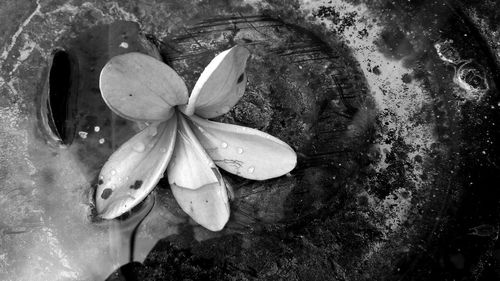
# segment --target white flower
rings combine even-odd
[[[138,53],[130,53],[113,57],[103,68],[100,78],[100,88],[105,102],[117,114],[133,121],[146,121],[152,123],[126,142],[113,153],[101,170],[96,197],[96,208],[102,218],[111,219],[123,214],[142,201],[152,191],[167,169],[168,178],[173,194],[181,208],[199,224],[212,231],[221,230],[229,219],[229,206],[226,184],[217,167],[245,178],[256,180],[264,180],[286,174],[296,166],[296,154],[287,144],[272,136],[257,130],[240,126],[220,123],[206,120],[227,113],[238,101],[244,93],[246,82],[245,66],[250,53],[245,47],[236,46],[217,55],[201,74],[189,98],[186,85],[179,75],[167,65],[149,56]]]

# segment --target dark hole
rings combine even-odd
[[[64,144],[72,143],[74,130],[68,125],[68,119],[71,113],[70,99],[72,83],[72,67],[70,57],[66,51],[57,51],[54,55],[51,70],[50,68],[49,85],[50,86],[48,104],[49,124],[53,132],[61,139]]]

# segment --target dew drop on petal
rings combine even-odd
[[[94,129],[95,132],[99,132],[100,131],[100,127],[99,126],[95,126]]]
[[[99,144],[104,144],[105,140],[106,139],[103,138],[99,139]]]
[[[115,175],[116,174],[116,170],[111,170],[110,174],[111,172],[111,175]]]
[[[241,147],[237,149],[237,153],[239,154],[243,154],[244,151],[243,148],[242,149]]]
[[[228,146],[229,145],[225,142],[222,142],[221,144],[222,148],[227,148]]]
[[[251,167],[248,168],[248,172],[251,173],[253,173],[255,169],[252,165]]]
[[[137,152],[142,153],[140,152],[144,152],[145,148],[145,147],[144,143],[140,142],[138,142],[134,144],[133,149]]]

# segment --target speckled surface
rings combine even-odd
[[[499,181],[498,154],[500,111],[497,85],[499,81],[498,7],[487,1],[447,1],[438,4],[431,1],[405,1],[399,4],[387,1],[106,1],[5,1],[0,3],[1,27],[0,84],[0,215],[0,280],[105,280],[166,280],[494,280],[499,278],[499,193],[495,183]],[[191,89],[201,71],[215,54],[234,44],[244,44],[252,53],[248,66],[248,86],[243,98],[220,122],[241,124],[268,132],[288,142],[298,153],[298,167],[288,175],[261,183],[223,174],[235,189],[231,220],[224,231],[215,234],[193,224],[177,205],[164,179],[155,190],[156,205],[138,230],[134,258],[138,261],[111,273],[127,261],[116,240],[124,224],[97,220],[93,214],[92,190],[97,172],[113,150],[141,127],[112,114],[100,99],[97,82],[98,72],[110,56],[135,49],[161,58],[179,73]],[[40,119],[41,97],[45,94],[53,54],[55,49],[69,51],[78,61],[78,86],[71,96],[76,109],[71,119],[74,129],[72,144],[63,146],[52,140]],[[457,60],[446,60],[448,55],[434,46],[447,41]],[[473,90],[482,82],[486,82],[489,90]]]

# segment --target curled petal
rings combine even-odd
[[[170,184],[187,189],[196,189],[209,184],[217,183],[221,184],[222,178],[216,166],[210,157],[203,148],[190,128],[185,118],[182,114],[178,114],[178,130],[174,153],[168,167],[168,179]]]
[[[224,181],[223,180],[219,183],[214,183],[203,186],[195,190],[180,187],[174,184],[171,184],[171,189],[176,200],[184,212],[186,212],[195,222],[212,231],[220,231],[228,221],[230,212],[227,193]]]
[[[150,56],[135,52],[113,57],[104,67],[101,72],[100,79],[100,89],[104,100],[109,107],[118,115],[127,119],[138,121],[161,121],[166,120],[171,117],[174,112],[174,106],[187,103],[188,97],[186,85],[180,76],[172,69],[167,65]]]
[[[217,166],[229,172],[245,178],[256,180],[265,180],[283,175],[291,171],[296,166],[296,154],[291,147],[282,141],[270,135],[255,129],[234,125],[215,122],[203,119],[194,115],[190,117],[193,131],[200,142]]]
[[[165,122],[153,124],[143,130],[126,142],[115,151],[104,165],[100,173],[97,191],[96,192],[96,208],[101,217],[107,219],[111,219],[121,215],[140,203],[151,191],[162,177],[173,152],[175,144],[177,122],[175,114],[174,117]]]
[[[242,96],[245,90],[247,77],[245,73],[246,63],[249,56],[249,52],[246,48],[239,46],[235,46],[232,48],[224,51],[215,57],[203,71],[193,89],[187,105],[180,108],[187,115],[191,115],[194,113],[205,118],[213,118],[226,113],[237,103]]]

